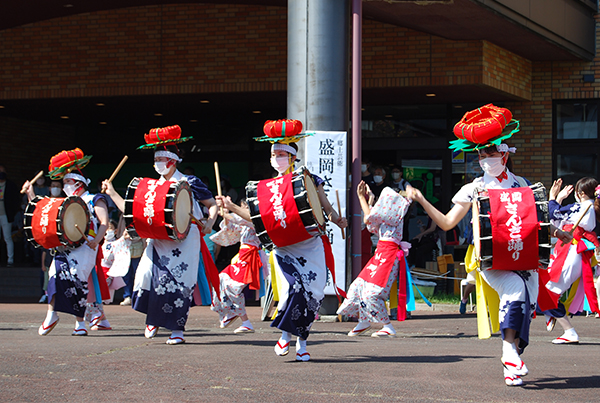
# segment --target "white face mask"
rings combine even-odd
[[[64,192],[67,196],[71,196],[75,195],[76,191],[78,190],[78,186],[74,184],[65,184],[63,187]]]
[[[271,157],[271,160],[270,160],[272,167],[280,173],[284,173],[290,167],[289,158],[287,157]]]
[[[396,180],[398,180],[399,179],[401,174],[398,172],[392,172],[392,174],[391,174],[393,179]]]
[[[374,182],[377,183],[381,183],[383,180],[383,176],[379,175],[374,175],[373,178]]]
[[[158,161],[154,163],[154,168],[156,172],[160,175],[165,175],[169,173],[170,168],[167,167],[167,162],[162,161]]]
[[[105,239],[109,241],[114,239],[115,237],[115,231],[113,230],[107,230],[105,234]]]
[[[361,164],[361,172],[363,172],[363,173],[367,171],[367,165],[365,164]]]
[[[504,172],[505,168],[502,157],[488,157],[479,161],[479,163],[484,172],[491,176],[495,177],[499,176]]]
[[[56,187],[51,187],[50,190],[51,195],[55,197],[61,196],[60,195],[63,189]]]

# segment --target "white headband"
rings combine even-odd
[[[506,152],[515,153],[517,149],[515,148],[517,147],[510,147],[506,144],[503,143],[496,146],[498,152]]]
[[[86,186],[90,184],[91,180],[86,178],[83,176],[79,174],[75,173],[69,173],[65,175],[63,179],[71,179],[76,180],[82,182],[86,184]]]
[[[156,150],[154,154],[155,157],[165,157],[171,159],[172,159],[178,162],[182,162],[182,159],[174,153],[169,151],[163,150]]]
[[[286,144],[280,143],[273,143],[272,146],[271,151],[284,151],[296,156],[296,150],[292,147]]]

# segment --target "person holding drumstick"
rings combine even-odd
[[[600,186],[595,178],[585,177],[576,182],[575,188],[571,185],[562,188],[562,179],[557,179],[550,190],[549,199],[549,209],[551,220],[564,231],[572,233],[575,241],[571,243],[557,242],[553,251],[548,271],[540,273],[540,295],[538,299],[539,308],[545,314],[547,330],[552,331],[557,321],[564,330],[564,334],[553,340],[552,344],[575,344],[579,342],[579,336],[567,317],[565,305],[559,300],[561,295],[571,288],[568,307],[570,313],[574,314],[583,311],[584,299],[584,293],[587,298],[590,308],[594,312],[599,313],[597,296],[594,284],[593,273],[594,262],[592,263],[595,248],[599,246],[597,235],[593,232],[597,221],[600,221]],[[561,206],[562,202],[574,191],[577,203]],[[570,287],[577,281],[581,281],[578,287]]]
[[[273,251],[274,257],[273,261],[274,267],[271,277],[279,299],[276,316],[271,326],[279,328],[282,333],[274,349],[277,356],[286,356],[289,352],[289,346],[292,336],[296,336],[296,361],[310,361],[310,356],[306,347],[306,340],[322,302],[328,275],[328,266],[332,272],[333,257],[327,237],[312,233],[308,239],[283,247],[276,247]],[[303,124],[297,120],[266,121],[264,129],[266,136],[255,139],[259,141],[268,141],[272,143],[270,163],[278,173],[278,178],[294,171],[294,164],[298,159],[296,142],[307,134],[300,134]],[[347,220],[336,212],[328,200],[323,189],[323,180],[317,176],[312,175],[321,205],[329,220],[342,228],[347,227]],[[217,203],[224,208],[237,214],[248,221],[252,221],[249,212],[236,205],[227,197],[217,197]]]
[[[440,213],[416,188],[410,188],[407,193],[408,197],[420,203],[431,218],[441,229],[446,231],[455,227],[471,208],[476,188],[495,189],[507,189],[528,186],[530,182],[513,174],[510,170],[509,152],[515,152],[515,148],[510,148],[502,142],[510,137],[519,130],[519,122],[513,119],[510,111],[504,108],[498,108],[490,104],[467,113],[455,127],[454,132],[458,139],[451,142],[451,148],[466,151],[477,151],[479,155],[479,162],[484,174],[461,188],[452,199],[453,207],[447,214]],[[520,356],[529,341],[529,325],[535,310],[538,292],[538,270],[528,270],[520,271],[518,266],[514,271],[506,270],[495,270],[475,271],[478,294],[478,323],[480,338],[490,337],[486,301],[493,307],[493,299],[499,304],[499,316],[491,315],[493,331],[502,330],[502,360],[505,383],[511,387],[523,384],[521,377],[527,375],[528,370]],[[478,264],[474,259],[474,247],[470,244],[465,261],[467,269],[471,273]]]
[[[63,151],[50,159],[49,175],[52,180],[63,180],[63,191],[68,196],[78,196],[83,199],[88,207],[91,220],[89,229],[81,228],[81,231],[86,231],[87,242],[75,249],[57,248],[55,256],[49,269],[48,296],[49,301],[47,316],[37,332],[41,335],[46,335],[54,329],[59,319],[57,311],[68,313],[76,316],[76,324],[72,336],[87,336],[87,331],[84,318],[88,305],[89,281],[93,281],[102,290],[104,295],[108,295],[108,288],[104,277],[94,277],[92,272],[95,268],[98,251],[98,247],[104,238],[109,219],[107,205],[104,195],[89,193],[88,188],[90,181],[81,171],[89,162],[92,156],[86,156],[79,148],[68,151]],[[92,327],[110,329],[110,325],[104,314],[102,304],[90,300],[90,304],[97,307],[95,315],[89,320]],[[27,181],[23,186],[23,190],[31,201],[35,196],[31,183]],[[102,296],[96,296],[101,300]]]
[[[209,209],[209,216],[200,229],[197,225],[192,225],[186,238],[180,242],[170,239],[149,239],[148,244],[140,261],[135,276],[132,300],[132,308],[146,315],[145,337],[154,338],[160,326],[171,330],[171,335],[165,343],[171,345],[181,344],[185,342],[183,333],[193,298],[194,289],[198,280],[198,269],[200,262],[200,250],[203,242],[200,232],[209,234],[217,217],[217,205],[210,191],[196,176],[185,176],[177,168],[177,163],[182,162],[177,144],[190,140],[191,137],[182,138],[180,126],[151,129],[145,136],[146,143],[140,149],[154,149],[154,168],[160,176],[158,183],[184,181],[188,182],[193,194],[193,216],[200,219],[202,215],[199,202]],[[110,196],[121,211],[125,211],[125,201],[115,190],[110,181],[104,181],[101,188]],[[202,257],[206,263],[209,258],[203,248]],[[185,217],[178,218],[189,219],[188,212]],[[153,205],[155,209],[161,206]]]

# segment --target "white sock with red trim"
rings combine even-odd
[[[292,334],[286,331],[282,331],[282,334],[280,338],[280,343],[282,346],[290,342],[291,338],[292,338]]]
[[[170,338],[173,339],[180,337],[178,338],[184,339],[183,332],[182,330],[173,330],[171,335]]]
[[[242,326],[244,326],[250,329],[253,329],[253,327],[250,321],[248,320],[246,320],[242,322]]]
[[[391,323],[385,324],[384,325],[381,330],[383,330],[389,332],[391,334],[396,334],[396,332],[394,328]]]
[[[76,324],[75,328],[76,332],[78,330],[85,330],[86,328],[86,324],[85,320],[83,321],[77,321],[76,319]]]

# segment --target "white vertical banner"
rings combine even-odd
[[[305,138],[304,151],[305,161],[301,161],[299,165],[305,165],[309,171],[324,180],[323,187],[329,201],[335,210],[339,212],[342,217],[346,217],[347,179],[347,133],[342,131],[308,131],[314,135]],[[335,278],[338,287],[345,290],[346,286],[346,242],[342,237],[341,229],[335,224],[328,222],[326,231],[331,244],[335,262]],[[335,295],[335,290],[331,281],[329,281],[325,290],[325,295]],[[339,194],[340,206],[337,202],[336,189]]]

